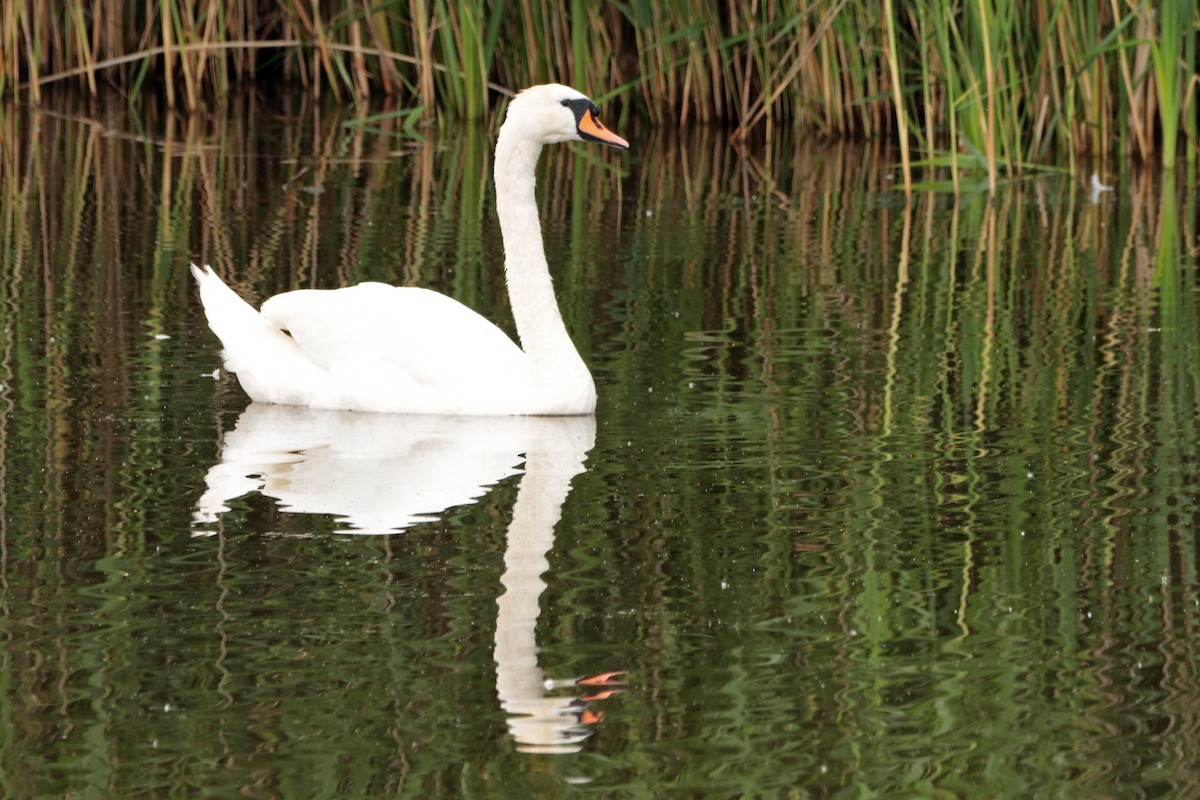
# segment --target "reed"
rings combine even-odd
[[[1177,149],[1177,139],[1182,99],[1182,85],[1184,30],[1196,12],[1192,3],[1179,0],[1164,0],[1158,12],[1158,32],[1151,42],[1151,50],[1160,108],[1161,133],[1164,169],[1173,167]]]
[[[977,172],[994,192],[998,182],[1022,176],[1031,166],[1084,153],[1107,158],[1114,146],[1121,155],[1171,166],[1183,142],[1191,159],[1200,151],[1195,97],[1200,10],[1185,0],[1165,0],[1161,4],[1064,0],[1048,4],[1011,0],[866,0],[776,0],[730,4],[706,0],[550,3],[545,0],[351,0],[277,0],[257,4],[236,0],[109,0],[56,2],[12,0],[0,11],[0,92],[38,102],[44,87],[68,82],[93,95],[113,83],[135,100],[142,91],[161,92],[171,106],[197,110],[213,103],[243,82],[299,85],[306,92],[362,103],[383,94],[426,118],[487,118],[515,88],[549,79],[568,82],[620,103],[620,111],[662,126],[714,121],[733,127],[738,138],[767,135],[777,125],[795,126],[830,136],[894,138],[902,149],[914,148],[920,177],[906,169],[906,184],[959,186],[962,175]]]

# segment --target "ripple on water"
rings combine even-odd
[[[185,263],[211,259],[256,300],[283,289],[385,279],[444,290],[511,331],[489,187],[486,128],[406,147],[351,125],[330,104],[194,117],[203,147],[152,115],[151,127],[120,137],[118,120],[92,124],[95,102],[56,113],[49,93],[34,116],[10,116],[22,147],[0,151],[16,235],[0,243],[4,324],[1,566],[6,736],[0,738],[0,792],[7,795],[288,796],[835,796],[1191,797],[1196,793],[1197,522],[1195,257],[1171,202],[1128,176],[1130,204],[1081,204],[1070,181],[1034,179],[984,202],[876,191],[893,167],[856,148],[830,149],[780,136],[733,152],[719,130],[697,126],[689,137],[657,137],[607,171],[565,149],[544,155],[538,198],[563,317],[599,385],[595,440],[556,515],[521,501],[547,535],[527,549],[511,544],[518,501],[556,496],[529,474],[526,445],[395,535],[347,537],[348,508],[289,503],[302,451],[365,456],[384,440],[376,433],[283,445],[273,488],[242,490],[193,538],[193,515],[247,405],[198,309]],[[515,734],[522,699],[547,700],[581,750],[549,756]],[[363,502],[400,497],[391,469],[334,460],[315,487],[351,480]],[[571,678],[623,670],[621,693],[587,700]],[[465,479],[485,463],[470,446],[448,474]],[[518,625],[501,615],[503,597],[524,600]],[[522,646],[496,656],[502,633],[520,632]],[[461,437],[465,445],[500,441],[494,429]]]

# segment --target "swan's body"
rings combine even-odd
[[[543,144],[587,139],[627,148],[629,144],[599,124],[593,103],[571,88],[551,83],[524,91],[512,101],[497,141],[494,170],[509,296],[522,349],[490,321],[455,300],[427,289],[368,283],[337,290],[298,290],[267,299],[260,313],[247,304],[210,269],[192,266],[210,326],[222,341],[225,364],[253,400],[270,403],[379,412],[490,415],[587,415],[595,410],[596,392],[591,375],[570,339],[559,312],[545,255],[535,197],[535,168]]]

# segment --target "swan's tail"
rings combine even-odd
[[[209,326],[223,343],[222,356],[227,370],[236,373],[243,388],[252,399],[263,402],[302,405],[309,405],[327,383],[325,371],[308,358],[294,340],[284,332],[268,323],[257,311],[227,286],[209,266],[200,267],[192,263],[191,271],[198,285]]]

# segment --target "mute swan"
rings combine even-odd
[[[546,259],[535,197],[535,169],[543,144],[570,141],[592,141],[628,149],[628,142],[599,123],[597,106],[580,92],[557,83],[528,88],[511,101],[495,147],[494,170],[498,214],[505,253],[506,280],[517,332],[523,349],[484,317],[455,300],[431,290],[370,282],[335,290],[295,290],[268,299],[258,313],[227,286],[210,267],[192,267],[209,324],[224,345],[223,361],[253,400],[269,403],[376,412],[472,415],[580,415],[595,412],[596,394],[593,379],[570,339],[559,312]]]

